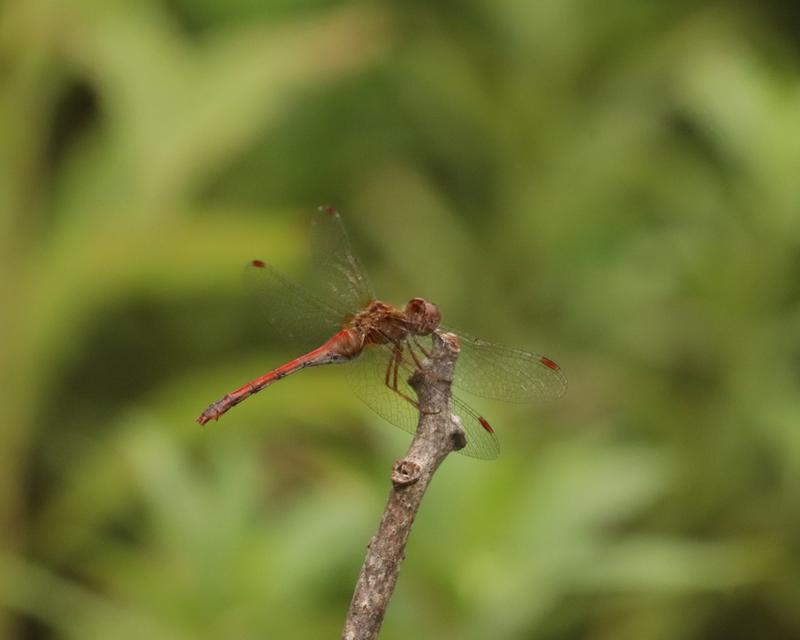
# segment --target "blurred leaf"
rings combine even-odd
[[[493,465],[455,458],[443,465],[419,516],[382,638],[712,639],[798,637],[798,454],[800,319],[798,192],[800,67],[793,11],[779,3],[554,2],[378,3],[47,0],[5,3],[0,10],[0,388],[4,413],[0,454],[0,637],[317,638],[338,633],[365,546],[385,499],[388,469],[409,441],[351,398],[340,370],[321,368],[283,381],[206,429],[192,420],[211,399],[297,354],[270,333],[241,291],[241,266],[252,257],[266,257],[291,276],[307,270],[306,212],[321,203],[337,203],[382,299],[399,303],[419,294],[440,302],[448,326],[555,356],[571,381],[568,395],[556,404],[508,408],[476,400],[497,426],[504,453]]]

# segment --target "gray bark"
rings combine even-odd
[[[449,453],[464,447],[466,443],[465,434],[458,420],[451,415],[450,408],[451,383],[459,346],[456,335],[438,332],[433,337],[433,348],[431,354],[409,381],[418,398],[420,414],[417,430],[407,454],[393,465],[391,477],[392,487],[378,530],[369,543],[365,560],[358,578],[342,635],[342,640],[374,640],[377,636],[396,583],[408,536],[426,490],[436,470]]]

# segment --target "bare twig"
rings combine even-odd
[[[464,431],[458,421],[451,414],[449,404],[452,378],[459,347],[456,335],[445,333],[433,335],[433,351],[409,381],[418,396],[420,416],[416,433],[406,456],[394,464],[391,477],[392,487],[378,530],[369,543],[366,557],[358,578],[342,636],[342,640],[375,640],[394,589],[408,536],[425,492],[437,468],[450,452],[463,448],[466,443]]]

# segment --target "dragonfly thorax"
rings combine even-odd
[[[398,343],[406,339],[410,335],[428,335],[438,327],[441,320],[441,313],[436,305],[428,302],[421,298],[414,298],[402,309],[378,300],[373,301],[362,311],[352,318],[350,325],[364,337],[364,343],[386,343],[391,342]]]

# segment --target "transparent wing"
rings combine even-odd
[[[289,279],[265,260],[252,260],[245,269],[245,284],[265,320],[276,333],[297,346],[317,346],[336,332],[356,313],[374,298],[366,275],[352,252],[347,234],[338,211],[329,207],[320,207],[312,216],[310,233],[313,253],[314,276],[306,288]]]
[[[398,362],[396,376],[397,392],[392,388],[395,383],[395,372],[392,364],[395,354],[391,346],[373,345],[366,348],[358,358],[347,364],[348,379],[356,395],[379,415],[391,423],[410,433],[414,433],[417,427],[419,414],[415,404],[417,395],[407,382],[417,368],[405,348]],[[450,400],[451,412],[459,418],[466,433],[467,446],[458,453],[481,459],[495,459],[499,453],[499,442],[488,422],[460,399],[454,396]]]
[[[481,459],[494,459],[498,457],[500,450],[499,441],[492,428],[484,417],[477,414],[477,412],[461,399],[454,395],[451,399],[451,410],[454,415],[458,416],[467,435],[467,446],[458,453]]]
[[[359,311],[376,298],[365,272],[352,251],[349,239],[339,212],[331,207],[319,207],[313,216],[311,227],[311,237],[316,280],[323,296],[336,301],[337,305],[352,313]]]
[[[567,383],[566,378],[558,365],[548,357],[510,347],[495,344],[454,331],[459,335],[461,350],[456,365],[454,380],[454,386],[477,396],[510,402],[526,402],[537,399],[557,399],[566,393]]]
[[[271,265],[263,260],[253,260],[245,267],[244,278],[246,287],[261,315],[273,331],[286,340],[299,347],[309,347],[318,346],[342,328],[346,315],[344,311],[315,296],[308,290],[288,279]]]
[[[388,375],[391,384],[391,368],[394,355],[391,349],[380,345],[370,345],[364,349],[360,355],[345,366],[349,382],[355,394],[380,416],[393,424],[410,433],[414,433],[417,427],[418,413],[416,407],[399,396],[386,384]],[[407,383],[410,374],[398,374],[398,389],[410,399],[415,400],[415,393]]]

